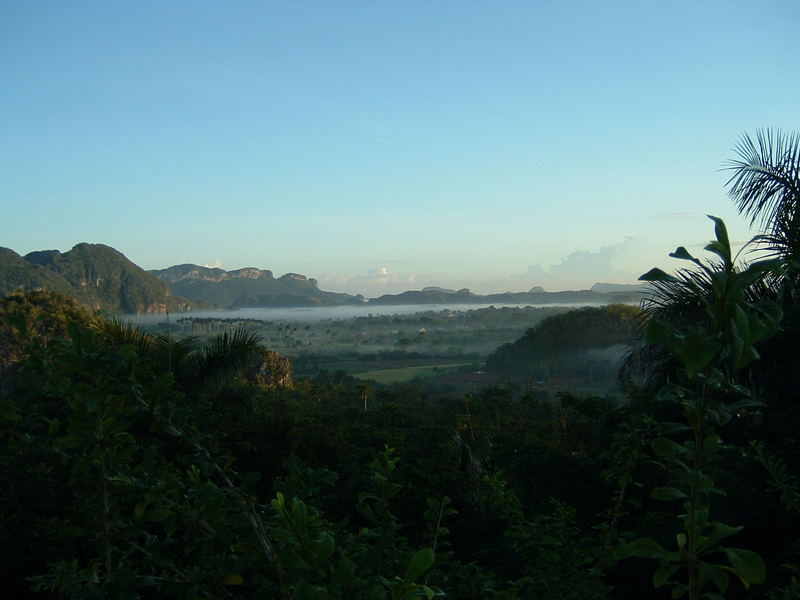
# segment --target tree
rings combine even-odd
[[[639,279],[664,284],[684,285],[695,294],[703,313],[698,323],[683,328],[658,318],[652,318],[645,329],[645,344],[657,344],[677,362],[675,382],[662,386],[658,394],[663,401],[673,402],[683,413],[685,423],[657,423],[660,436],[651,441],[655,462],[668,477],[666,484],[653,489],[650,497],[661,502],[681,502],[681,530],[676,534],[677,548],[672,551],[651,538],[639,538],[618,548],[615,555],[620,559],[631,556],[659,559],[659,567],[653,578],[654,587],[673,586],[672,598],[721,598],[729,586],[728,572],[735,573],[745,586],[764,581],[766,569],[762,558],[752,551],[727,546],[723,541],[744,529],[711,520],[712,499],[725,493],[712,477],[719,469],[719,456],[726,447],[720,437],[723,427],[760,404],[753,400],[751,391],[736,383],[735,374],[760,357],[754,344],[769,339],[778,331],[782,313],[780,307],[773,301],[750,302],[747,289],[776,267],[778,260],[765,260],[737,269],[725,225],[719,218],[711,217],[715,224],[715,238],[704,248],[716,257],[706,265],[681,246],[669,256],[692,262],[706,285],[700,288],[690,278],[678,279],[655,267]],[[720,594],[703,591],[713,584]],[[719,562],[723,554],[728,561]]]
[[[740,212],[761,229],[759,234],[737,256],[745,249],[778,261],[781,268],[770,268],[751,280],[745,293],[750,302],[776,300],[784,312],[783,332],[771,339],[769,345],[759,345],[764,360],[753,366],[758,372],[750,375],[756,382],[757,392],[768,380],[771,388],[782,390],[774,396],[786,397],[785,391],[795,389],[798,382],[793,378],[794,368],[787,368],[786,360],[798,352],[797,341],[800,330],[800,134],[767,129],[756,131],[755,138],[744,133],[734,148],[737,157],[728,162],[726,168],[732,172],[727,184],[728,193]],[[693,266],[679,271],[669,279],[651,281],[652,295],[643,301],[644,316],[643,325],[652,319],[659,319],[680,328],[699,324],[704,317],[703,300],[713,297],[712,283],[708,273]],[[634,379],[643,373],[647,388],[656,388],[665,382],[677,366],[675,359],[659,345],[651,345],[634,351],[625,359],[621,372],[621,377]]]
[[[92,329],[100,340],[108,346],[115,348],[131,344],[143,360],[148,361],[157,373],[172,373],[176,380],[176,387],[183,391],[206,391],[210,393],[217,391],[235,376],[255,371],[265,358],[268,351],[264,348],[258,335],[242,327],[213,337],[202,346],[194,336],[174,341],[169,335],[152,335],[128,323],[117,320],[95,320],[92,325]]]
[[[51,339],[68,337],[68,324],[72,322],[88,323],[92,318],[91,314],[75,300],[70,297],[58,292],[44,290],[17,291],[0,299],[0,395],[10,392],[10,379],[16,364],[25,355],[27,343],[35,339],[46,345]]]
[[[729,196],[734,200],[740,213],[750,218],[751,225],[759,225],[764,234],[764,242],[774,255],[797,262],[800,255],[800,134],[767,129],[757,131],[755,140],[745,133],[734,148],[738,158],[731,160],[727,168],[733,172],[727,183]]]
[[[372,386],[368,383],[361,383],[358,387],[359,394],[364,406],[365,412],[368,408],[368,400],[371,396],[373,392]]]

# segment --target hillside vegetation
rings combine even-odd
[[[543,379],[555,369],[560,370],[562,375],[581,373],[589,368],[591,361],[603,362],[615,371],[619,360],[627,351],[640,344],[640,333],[643,317],[641,309],[630,305],[614,304],[604,307],[587,307],[547,318],[512,343],[503,345],[486,358],[486,370],[494,372],[527,375]]]
[[[795,361],[800,351],[800,246],[800,136],[766,131],[740,141],[728,191],[742,212],[763,224],[764,236],[755,240],[762,259],[740,264],[723,221],[712,216],[713,236],[699,258],[680,245],[671,255],[687,267],[672,274],[655,267],[640,277],[654,286],[642,311],[620,305],[552,316],[494,355],[524,361],[550,353],[579,355],[631,340],[642,324],[642,346],[636,351],[639,368],[650,376],[626,386],[627,401],[564,392],[551,399],[497,385],[452,399],[409,384],[384,385],[321,369],[312,379],[293,375],[286,359],[268,351],[252,331],[229,329],[203,340],[148,333],[123,323],[88,316],[56,293],[21,293],[0,303],[4,334],[16,345],[0,385],[0,572],[6,597],[43,600],[180,598],[314,600],[433,600],[642,600],[791,600],[800,597],[797,550],[800,540],[800,389]]]
[[[49,290],[68,294],[92,310],[100,310],[110,314],[120,314],[159,313],[189,309],[192,304],[174,295],[166,284],[146,272],[113,248],[100,244],[80,243],[64,254],[56,250],[34,251],[22,257],[10,249],[0,248],[0,293],[8,294],[16,290]]]

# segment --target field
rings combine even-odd
[[[397,366],[379,369],[369,370],[353,373],[355,377],[365,380],[372,380],[382,384],[388,384],[405,382],[417,378],[433,377],[454,371],[459,368],[468,366],[472,363],[464,362],[444,362],[433,364],[425,364],[410,366]]]

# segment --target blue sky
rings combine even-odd
[[[48,248],[66,250],[79,241],[110,244],[147,269],[187,262],[299,272],[317,278],[324,289],[376,294],[437,285],[487,291],[581,288],[598,281],[628,282],[652,266],[671,267],[666,254],[680,244],[699,245],[713,233],[706,212],[725,218],[736,240],[753,235],[725,195],[722,167],[739,135],[763,126],[800,131],[800,2],[542,2],[340,1],[296,2],[40,1],[9,0],[0,4],[0,244],[21,253]]]

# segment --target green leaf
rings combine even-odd
[[[680,281],[673,276],[668,274],[662,270],[658,268],[654,268],[637,278],[641,281],[646,281],[669,282],[676,283]]]
[[[165,426],[164,431],[171,436],[176,437],[180,437],[184,434],[175,427],[171,424],[170,425],[169,423]]]
[[[724,593],[728,587],[729,581],[728,575],[722,567],[718,565],[706,564],[704,563],[701,567],[710,581],[712,581],[722,594]]]
[[[660,457],[666,457],[680,455],[684,455],[688,453],[688,449],[681,445],[673,441],[666,438],[656,438],[651,441],[651,446],[656,455]]]
[[[225,576],[222,581],[222,584],[226,586],[244,586],[244,581],[240,573],[233,573]]]
[[[654,499],[662,501],[669,501],[687,498],[686,494],[675,488],[671,487],[658,487],[652,490],[651,497]]]
[[[679,551],[682,551],[686,545],[687,539],[687,537],[685,533],[678,533],[676,536],[677,543]]]
[[[329,561],[335,549],[335,541],[333,536],[328,532],[322,532],[318,540],[310,544],[314,552],[314,561],[317,568],[322,569]]]
[[[689,590],[688,585],[684,584],[677,584],[672,590],[670,597],[674,599],[683,597],[687,594]]]
[[[721,258],[726,266],[732,265],[732,260],[731,255],[730,248],[725,247],[724,245],[717,241],[712,241],[704,247],[704,250],[711,252],[715,254]]]
[[[405,581],[409,583],[415,581],[431,567],[435,559],[433,551],[431,548],[423,548],[416,552],[409,562],[405,576]]]
[[[721,347],[719,340],[702,327],[693,327],[687,331],[680,347],[676,349],[676,353],[681,362],[691,377],[703,370],[712,360]]]
[[[660,544],[651,538],[639,538],[627,544],[624,544],[616,548],[613,553],[614,557],[619,560],[631,557],[648,558],[660,558],[668,554]]]
[[[708,536],[705,546],[711,548],[717,545],[722,540],[732,536],[740,532],[744,528],[741,526],[730,526],[720,522],[716,522],[713,524],[714,528]]]
[[[683,260],[687,260],[695,262],[698,260],[688,252],[684,246],[680,246],[673,252],[669,254],[669,256],[675,258]]]
[[[706,215],[715,223],[715,233],[716,239],[723,248],[727,249],[727,255],[728,259],[727,262],[730,263],[730,243],[726,226],[723,220],[717,217],[710,215]]]
[[[158,522],[166,520],[169,516],[171,512],[167,509],[161,508],[156,508],[149,511],[147,516],[150,521]]]
[[[47,421],[49,425],[48,430],[48,435],[51,436],[55,435],[59,432],[61,424],[60,420],[56,418]]]
[[[747,588],[752,583],[763,583],[766,573],[766,566],[762,558],[756,553],[752,551],[734,548],[725,548],[724,550],[734,571]]]
[[[680,568],[680,565],[674,564],[664,566],[657,569],[653,576],[653,584],[654,588],[657,588],[667,584],[669,582],[669,578]]]

